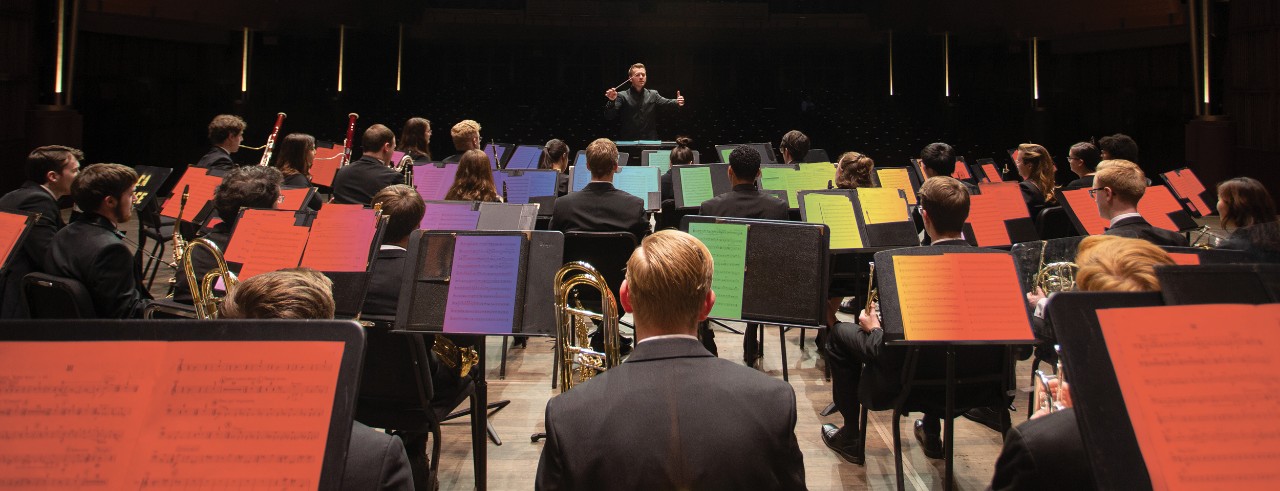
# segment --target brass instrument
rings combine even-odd
[[[239,283],[235,274],[230,271],[221,251],[217,245],[208,239],[200,238],[192,241],[188,244],[182,256],[182,262],[185,273],[188,280],[197,319],[216,319],[219,314],[219,308],[224,298],[214,296],[214,289],[217,279],[222,278],[225,287],[228,291]],[[201,279],[196,277],[193,261],[193,252],[201,247],[214,257],[217,265],[214,269],[209,271]]]
[[[259,163],[260,166],[265,166],[269,165],[275,144],[276,139],[285,118],[286,118],[286,114],[282,112],[279,112],[272,131],[270,134],[264,147],[265,149]]]
[[[563,265],[554,276],[555,304],[557,327],[556,356],[560,391],[565,391],[620,363],[620,348],[621,342],[616,301],[603,276],[589,264],[579,260]],[[599,291],[601,296],[601,313],[585,310],[578,299],[574,289],[579,286],[591,287]],[[602,321],[604,354],[590,349],[589,333],[592,319]],[[570,308],[569,301],[572,292],[575,305]]]
[[[1073,261],[1058,261],[1045,264],[1045,253],[1048,246],[1047,241],[1041,250],[1038,270],[1033,281],[1033,288],[1039,288],[1047,295],[1057,292],[1072,291],[1075,287],[1075,278],[1079,268]]]
[[[882,322],[882,317],[879,308],[878,288],[875,285],[875,261],[869,262],[869,275],[867,300],[863,309],[867,312],[872,312],[874,308],[877,319]]]
[[[403,183],[407,185],[412,185],[413,164],[414,162],[414,158],[407,153],[397,162],[392,163],[391,168],[398,173],[402,174],[403,178]]]
[[[1033,381],[1034,385],[1035,399],[1038,410],[1046,410],[1051,413],[1066,409],[1064,398],[1056,396],[1054,391],[1050,389],[1050,383],[1056,380],[1058,384],[1058,391],[1062,390],[1066,382],[1065,373],[1062,366],[1062,359],[1060,346],[1055,344],[1054,348],[1058,355],[1058,362],[1056,368],[1056,374],[1044,372],[1036,369]]]
[[[1206,249],[1210,249],[1218,247],[1228,239],[1213,231],[1209,225],[1204,225],[1192,232],[1196,234],[1190,242],[1191,247]]]
[[[181,230],[182,219],[185,208],[189,198],[189,185],[185,185],[180,196],[180,206],[178,214],[173,226],[172,251],[173,262],[168,266],[176,272],[181,262],[187,245],[185,239],[182,235]],[[172,298],[176,289],[176,274],[169,279],[169,291],[168,298]]]
[[[351,159],[352,148],[355,126],[358,118],[358,114],[353,112],[348,114],[349,122],[345,140],[344,141],[344,150],[340,166],[345,166],[349,164]]]
[[[466,377],[474,366],[479,362],[478,352],[473,347],[460,347],[442,335],[436,335],[432,350],[442,364],[455,371],[462,377]]]

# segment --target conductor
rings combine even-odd
[[[644,64],[636,63],[629,68],[629,78],[617,87],[608,89],[604,95],[609,101],[605,107],[605,117],[614,120],[621,112],[621,126],[618,140],[659,140],[656,128],[656,112],[658,107],[683,107],[685,100],[678,90],[676,99],[670,99],[660,96],[656,90],[645,89],[647,74]],[[631,88],[621,93],[616,90],[630,81]]]

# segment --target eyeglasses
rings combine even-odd
[[[1091,197],[1092,198],[1096,198],[1097,194],[1097,192],[1101,190],[1108,189],[1107,187],[1102,187],[1098,188],[1093,188],[1089,189],[1089,193]]]

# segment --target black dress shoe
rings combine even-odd
[[[1002,428],[1008,428],[1010,424],[1010,418],[1008,410],[1002,406],[993,406],[991,407],[982,407],[970,409],[963,414],[964,417],[970,420],[983,425],[998,432],[1003,432]]]
[[[824,424],[821,430],[822,439],[827,446],[848,462],[859,465],[863,465],[865,460],[862,443],[859,436],[854,435],[852,431],[848,431],[833,424]]]
[[[862,308],[861,306],[856,304],[857,298],[855,297],[849,297],[841,302],[838,308],[838,312],[854,315],[859,314]]]
[[[924,422],[921,420],[916,420],[914,424],[914,436],[921,446],[921,448],[926,457],[934,459],[942,459],[944,456],[944,452],[940,434],[931,434],[926,432],[924,428]]]

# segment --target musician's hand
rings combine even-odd
[[[612,101],[616,100],[617,96],[617,92],[615,88],[609,88],[605,93],[605,97]]]
[[[868,309],[863,309],[858,316],[858,323],[860,326],[862,331],[869,333],[876,329],[881,328],[879,317],[876,312],[876,308],[874,304]]]
[[[680,91],[677,91],[677,95],[676,102],[678,106],[682,107],[685,103],[685,98],[681,95]]]
[[[1026,293],[1026,299],[1029,305],[1033,307],[1037,305],[1040,301],[1046,298],[1044,291],[1040,287],[1036,287],[1033,292]]]

